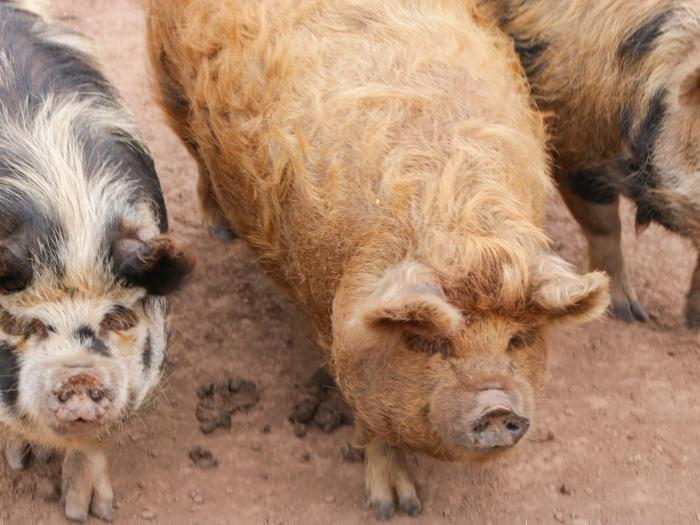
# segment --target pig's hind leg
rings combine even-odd
[[[106,521],[111,521],[113,513],[113,494],[109,476],[107,459],[101,450],[78,450],[67,451],[63,466],[63,497],[65,505],[65,514],[70,519],[83,522],[87,520],[89,513]]]
[[[215,194],[210,175],[202,160],[195,156],[198,166],[199,173],[197,185],[197,189],[200,206],[204,219],[206,225],[211,236],[216,239],[227,242],[235,239],[237,235],[234,229],[226,218],[219,204]]]
[[[590,187],[593,183],[591,174],[587,177],[582,174],[590,172],[583,171],[563,178],[559,187],[560,192],[570,211],[581,227],[588,243],[589,253],[589,265],[591,270],[604,270],[611,278],[610,289],[612,315],[626,322],[639,321],[646,321],[650,318],[641,305],[627,273],[621,246],[621,223],[619,215],[619,196],[615,194],[594,194]]]
[[[415,487],[409,476],[404,453],[400,450],[386,443],[379,438],[374,437],[367,444],[365,448],[365,483],[368,500],[366,505],[378,508],[378,519],[384,521],[391,517],[395,508],[395,495],[398,500],[399,508],[411,516],[415,516],[420,512],[422,507],[417,495]]]

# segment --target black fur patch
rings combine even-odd
[[[77,331],[76,334],[81,343],[88,346],[88,351],[101,355],[106,356],[110,355],[109,349],[105,343],[99,338],[93,329],[87,326],[80,326]]]
[[[150,295],[166,295],[176,290],[184,281],[191,272],[194,266],[194,260],[188,252],[179,247],[168,237],[160,236],[145,242],[131,238],[125,238],[115,241],[112,248],[112,257],[114,272],[127,286],[136,286],[145,288]]]
[[[27,255],[21,256],[17,254],[8,246],[0,245],[0,291],[7,293],[11,293],[20,291],[27,287],[33,278],[33,270],[30,259]]]
[[[664,104],[664,100],[666,96],[666,90],[661,90],[654,94],[650,101],[646,115],[642,121],[637,131],[635,141],[632,146],[635,158],[641,161],[648,161],[652,156],[654,143],[659,133],[666,111]]]
[[[18,358],[14,346],[6,342],[0,342],[0,397],[6,406],[12,407],[16,404],[18,396],[19,366]]]
[[[666,23],[672,15],[674,11],[668,10],[656,14],[623,40],[620,44],[618,48],[617,54],[620,61],[626,64],[633,64],[643,59],[652,49],[657,38],[663,33]],[[633,5],[629,6],[633,9]]]
[[[616,200],[618,193],[612,186],[609,173],[603,170],[579,170],[569,176],[568,180],[570,189],[579,197],[588,202],[599,204],[611,204]]]
[[[71,33],[64,29],[57,30],[36,16],[0,0],[0,51],[12,58],[8,71],[2,73],[3,81],[0,87],[0,109],[12,123],[14,127],[31,129],[35,115],[50,99],[57,106],[67,101],[90,100],[93,105],[116,112],[122,111],[118,94],[102,73],[94,67],[93,60],[76,48],[49,41],[43,35],[48,32]],[[25,176],[13,166],[13,160],[19,159],[31,170],[35,161],[20,144],[4,136],[5,130],[0,128],[0,169],[0,247],[8,239],[22,248],[22,257],[30,261],[34,273],[42,266],[49,267],[51,273],[60,276],[63,270],[59,267],[57,247],[62,243],[63,232],[53,212],[33,201],[36,197],[11,189],[2,182]],[[157,215],[161,231],[167,231],[167,215],[162,193],[151,156],[139,139],[119,129],[96,125],[89,119],[77,118],[70,129],[76,140],[84,146],[84,171],[87,177],[98,177],[105,173],[104,166],[111,166],[126,179],[132,180],[136,189],[131,197],[135,201],[148,201]],[[13,275],[6,288],[16,290],[28,284],[26,276],[29,272],[23,271],[21,275]],[[34,171],[43,173],[38,165]]]
[[[666,90],[660,90],[651,97],[646,112],[639,122],[632,109],[628,107],[623,110],[620,120],[620,127],[631,154],[631,159],[626,168],[628,175],[624,180],[625,193],[636,201],[639,208],[638,215],[640,219],[646,221],[638,224],[646,224],[657,215],[648,205],[644,205],[645,194],[648,189],[658,187],[658,182],[652,166],[652,159],[655,143],[665,116],[664,100],[666,96]]]
[[[149,334],[146,339],[143,350],[142,355],[142,362],[145,369],[148,370],[150,369],[152,362],[152,342],[150,334]]]
[[[528,41],[513,37],[515,46],[515,52],[519,55],[521,63],[526,72],[527,76],[531,78],[538,74],[540,67],[537,63],[537,61],[542,54],[548,47],[548,43],[543,41]]]

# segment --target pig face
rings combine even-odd
[[[424,452],[449,461],[480,458],[511,447],[521,439],[530,426],[546,363],[545,333],[548,326],[557,321],[589,319],[601,314],[607,306],[607,279],[601,272],[578,276],[570,272],[562,260],[547,255],[533,273],[531,283],[523,302],[513,308],[490,308],[480,299],[466,301],[464,290],[443,289],[437,276],[427,267],[415,262],[404,262],[390,269],[368,295],[357,299],[346,322],[338,321],[333,358],[339,385],[353,406],[360,421],[390,444]]]
[[[71,242],[66,236],[52,243],[57,253],[50,253],[31,245],[31,240],[20,234],[8,236],[0,246],[0,421],[26,438],[58,446],[100,439],[142,404],[159,379],[167,343],[166,301],[163,296],[177,285],[190,269],[190,258],[164,235],[156,235],[147,241],[141,240],[136,232],[125,234],[120,230],[116,239],[84,247],[81,256],[66,258]],[[93,268],[76,264],[81,258],[93,261]]]

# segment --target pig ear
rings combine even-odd
[[[680,86],[679,102],[681,106],[696,106],[700,105],[700,67],[699,67],[687,76],[682,82]]]
[[[27,287],[31,281],[33,276],[33,271],[31,261],[29,256],[20,255],[19,250],[11,244],[0,244],[0,292],[7,293],[17,292]]]
[[[112,247],[112,255],[114,271],[117,277],[123,281],[127,286],[137,286],[145,288],[149,294],[158,295],[165,295],[177,289],[194,267],[194,260],[189,253],[180,247],[164,234],[145,241],[131,237],[118,239]]]
[[[555,255],[546,255],[539,261],[533,272],[530,300],[535,311],[539,311],[552,320],[558,319],[568,321],[585,321],[594,319],[603,314],[609,305],[608,276],[602,272],[593,272],[582,275],[574,274],[567,263]]]
[[[458,309],[447,302],[444,292],[433,272],[424,265],[414,262],[403,262],[389,269],[381,279],[374,290],[363,305],[362,318],[371,327],[393,327],[427,336],[442,334],[447,335],[454,333],[462,321],[462,316]]]

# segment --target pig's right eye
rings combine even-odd
[[[432,354],[439,353],[446,357],[450,355],[452,351],[452,343],[448,338],[442,337],[436,337],[432,338],[409,332],[404,332],[402,338],[409,348],[415,351]]]
[[[49,331],[49,327],[44,323],[38,319],[20,319],[15,317],[4,311],[0,311],[0,327],[6,334],[19,337],[28,338],[33,336],[37,336],[42,339],[48,336]]]

